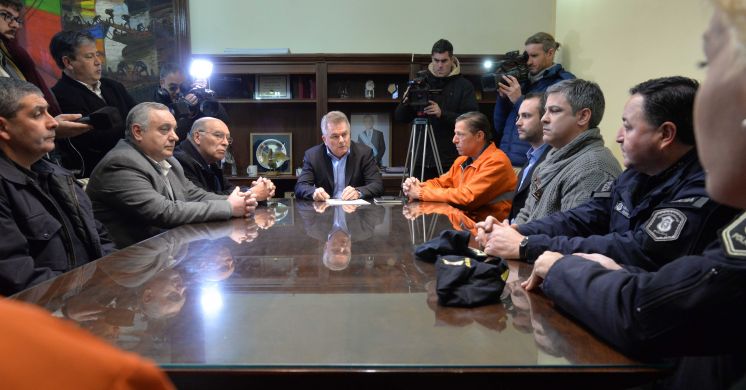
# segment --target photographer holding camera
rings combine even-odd
[[[402,101],[397,107],[395,113],[395,119],[400,122],[410,122],[416,117],[426,117],[432,126],[442,167],[450,167],[459,155],[452,142],[456,118],[463,113],[479,110],[473,86],[469,81],[462,76],[459,61],[453,54],[453,46],[448,40],[440,39],[433,46],[431,53],[432,61],[429,65],[427,71],[420,71],[404,93]],[[433,155],[428,146],[428,152],[425,163],[425,176],[420,180],[425,180],[439,176]],[[417,162],[415,172],[420,172],[421,161]],[[417,140],[421,144],[423,140]]]
[[[185,83],[186,78],[179,65],[172,63],[165,63],[160,70],[160,87],[156,91],[155,101],[166,105],[177,120],[177,126],[176,133],[179,138],[179,142],[185,140],[189,131],[196,120],[203,117],[214,117],[226,123],[230,122],[226,111],[214,97],[214,93],[203,86],[196,84],[189,85]]]
[[[514,167],[523,167],[527,162],[527,153],[530,147],[529,142],[519,140],[516,122],[518,115],[518,111],[525,95],[529,93],[544,92],[550,86],[560,81],[575,78],[573,74],[564,70],[561,64],[554,64],[554,56],[560,45],[549,33],[539,32],[529,37],[525,42],[525,50],[527,57],[528,75],[527,80],[522,81],[511,75],[504,76],[498,84],[500,97],[496,104],[494,114],[495,139],[499,146],[509,157]]]

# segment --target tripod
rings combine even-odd
[[[418,178],[420,181],[424,181],[424,174],[428,144],[429,144],[433,151],[433,156],[436,166],[437,172],[439,176],[443,174],[443,170],[432,125],[427,117],[418,117],[413,120],[409,143],[405,163],[405,169],[402,180],[403,182],[409,175],[414,176],[414,171],[418,157],[420,158],[420,174]],[[422,152],[420,156],[420,146],[422,146]]]

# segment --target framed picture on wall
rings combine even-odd
[[[267,175],[278,174],[292,174],[292,133],[250,133],[250,157],[251,165],[256,165],[258,173]]]
[[[152,99],[155,90],[159,84],[159,67],[165,63],[184,63],[189,51],[188,10],[188,0],[160,0],[140,1],[102,0],[98,1],[80,0],[44,0],[28,2],[24,18],[24,26],[16,40],[28,51],[47,85],[53,86],[61,76],[60,72],[49,52],[49,43],[53,35],[64,30],[87,31],[95,38],[97,48],[104,58],[102,76],[120,81],[136,101],[147,101]]]
[[[352,113],[350,117],[351,127],[351,137],[352,141],[364,144],[374,150],[374,157],[379,167],[383,167],[390,166],[390,150],[391,128],[391,113]]]

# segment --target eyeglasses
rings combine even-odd
[[[6,23],[10,23],[14,20],[19,26],[23,25],[24,21],[22,17],[20,16],[16,17],[9,13],[5,11],[0,11],[0,16],[4,19]]]
[[[233,138],[228,135],[228,134],[220,132],[208,132],[204,130],[201,130],[198,132],[207,133],[211,135],[217,139],[220,140],[226,139],[228,143],[228,144],[232,144],[233,140]]]

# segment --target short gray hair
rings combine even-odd
[[[561,81],[549,87],[546,91],[545,98],[554,93],[559,93],[563,95],[568,102],[572,109],[572,113],[575,114],[582,109],[587,108],[591,111],[591,115],[589,123],[589,128],[594,128],[598,126],[603,117],[605,106],[605,102],[603,93],[598,85],[594,82],[581,79],[571,79]]]
[[[30,94],[34,94],[43,97],[43,95],[39,88],[32,84],[26,81],[10,78],[0,77],[0,116],[8,119],[14,117],[21,108],[20,100]]]
[[[330,111],[322,118],[321,123],[321,130],[323,135],[326,135],[327,129],[329,124],[333,124],[346,123],[349,129],[350,123],[347,117],[343,112],[339,111]]]
[[[169,111],[168,107],[160,103],[152,102],[145,102],[137,104],[135,107],[134,106],[128,114],[126,120],[125,139],[133,141],[132,128],[134,124],[140,124],[145,129],[147,129],[149,125],[149,115],[152,110],[162,110]]]
[[[203,117],[196,120],[193,124],[190,130],[187,135],[187,139],[189,139],[192,143],[194,138],[194,134],[201,131],[205,131],[209,122],[220,120],[213,117]]]

